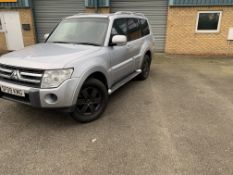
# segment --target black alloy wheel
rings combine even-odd
[[[139,74],[138,78],[141,80],[146,80],[149,76],[150,72],[150,68],[151,64],[150,61],[150,57],[147,55],[145,55],[144,58],[141,69],[142,70],[141,74]]]
[[[84,84],[80,92],[77,100],[76,107],[75,111],[72,114],[72,116],[76,121],[84,123],[90,122],[100,117],[100,116],[104,111],[106,107],[108,100],[108,94],[107,89],[104,84],[100,81],[96,79],[89,79]]]
[[[77,109],[81,115],[85,115],[86,116],[94,114],[96,112],[97,112],[101,105],[103,98],[101,92],[95,87],[87,87],[83,89],[82,89],[77,101]]]

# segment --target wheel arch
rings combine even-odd
[[[106,78],[105,74],[99,71],[95,71],[97,72],[94,72],[87,77],[86,80],[91,79],[89,78],[94,78],[100,81],[104,84],[107,89],[108,89],[108,85],[109,87],[107,77]]]
[[[96,68],[91,69],[87,72],[82,75],[80,79],[75,92],[74,91],[73,100],[73,105],[75,105],[80,91],[83,85],[87,80],[91,78],[95,78],[101,81],[105,85],[107,90],[108,90],[108,89],[110,85],[109,77],[106,71],[101,68],[94,67]]]
[[[151,64],[153,55],[151,51],[152,50],[147,50],[144,55],[150,56],[149,57],[150,64]]]

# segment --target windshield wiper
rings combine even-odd
[[[58,41],[53,41],[52,43],[66,44],[71,44],[84,45],[89,45],[98,46],[102,46],[100,44],[85,42],[72,42]]]
[[[78,42],[80,43],[76,43],[74,44],[87,45],[100,46],[102,45],[94,43],[84,42]]]
[[[59,41],[53,41],[52,43],[67,44],[73,44],[71,42]]]

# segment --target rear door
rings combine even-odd
[[[144,40],[142,39],[142,35],[140,23],[139,19],[135,18],[129,18],[127,22],[128,26],[128,36],[127,34],[128,41],[127,46],[130,57],[133,58],[134,62],[134,69],[135,71],[138,67],[138,65],[137,64],[140,59],[142,55],[140,54],[141,48],[143,44]]]

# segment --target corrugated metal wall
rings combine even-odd
[[[229,5],[233,5],[233,0],[170,0],[170,3],[168,3],[172,6],[220,6]]]
[[[109,7],[109,4],[110,0],[97,0],[99,1],[95,0],[85,0],[85,3],[86,7],[94,7],[98,6],[99,7]]]
[[[166,30],[167,16],[168,4],[168,0],[111,0],[111,4],[112,10],[113,12],[122,11],[133,11],[142,13],[146,15],[149,19],[155,37],[156,43],[156,47],[157,51],[162,52],[164,51],[165,45]]]
[[[46,32],[47,33],[51,32],[58,22],[59,22],[65,17],[73,15],[79,13],[83,13],[85,10],[85,4],[84,0],[33,0],[33,4],[35,19],[36,26],[37,30],[37,34],[39,42],[43,42],[44,41],[43,36]]]

